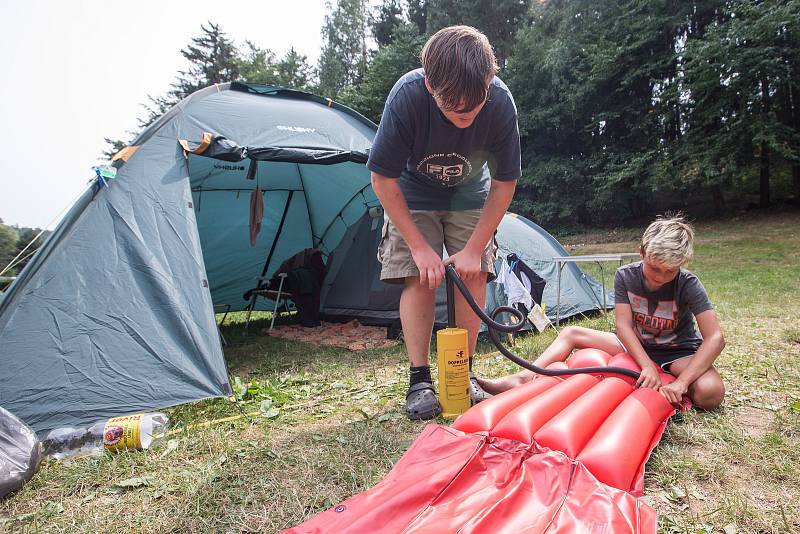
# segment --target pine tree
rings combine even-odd
[[[290,48],[282,59],[276,65],[276,72],[279,83],[286,87],[301,90],[308,90],[312,81],[313,73],[313,69],[308,63],[307,56],[299,54],[294,48]]]
[[[383,47],[392,43],[398,28],[403,25],[403,9],[400,0],[384,0],[381,4],[375,8],[370,17],[371,23],[372,34],[379,47]]]
[[[319,62],[319,92],[325,97],[336,98],[343,89],[358,85],[367,67],[367,52],[366,39],[367,33],[368,5],[367,0],[339,0],[334,8],[328,3],[328,10],[322,30],[323,46]]]
[[[198,37],[192,38],[191,43],[180,53],[190,62],[187,70],[179,71],[176,81],[171,84],[171,88],[166,94],[154,97],[148,94],[149,104],[143,104],[147,116],[138,120],[140,131],[148,127],[182,99],[200,89],[214,84],[233,81],[239,77],[239,68],[241,61],[238,57],[238,51],[231,40],[227,38],[220,26],[208,21],[208,27],[201,25],[202,34]],[[108,159],[130,143],[122,140],[105,138],[106,143],[110,145],[102,154],[104,159]],[[137,133],[133,133],[132,138],[136,137]]]
[[[276,71],[276,58],[274,53],[268,49],[261,49],[249,40],[245,42],[245,50],[242,55],[238,59],[238,69],[241,80],[248,83],[257,83],[271,85],[275,85],[279,84],[278,77]]]
[[[416,27],[418,35],[426,35],[428,32],[428,0],[406,0],[406,9],[408,21]]]
[[[150,97],[152,106],[146,106],[149,115],[144,119],[140,121],[142,127],[149,126],[169,109],[187,96],[202,88],[215,84],[233,81],[239,77],[239,66],[238,51],[232,41],[228,39],[220,26],[208,21],[208,27],[201,25],[202,34],[198,37],[192,38],[191,43],[180,52],[190,64],[188,70],[180,71],[177,78],[166,95],[157,97]]]
[[[418,34],[416,26],[409,23],[398,27],[395,32],[393,42],[379,49],[373,58],[361,84],[356,88],[351,88],[343,92],[341,96],[342,102],[354,108],[375,122],[379,122],[387,95],[397,80],[404,74],[420,66],[419,56],[421,49],[425,42],[425,37]]]

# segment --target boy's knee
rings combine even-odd
[[[563,328],[558,336],[563,338],[561,339],[574,340],[580,335],[581,331],[581,327],[573,326],[568,326]]]
[[[704,410],[712,410],[718,408],[721,404],[725,395],[725,388],[724,384],[718,376],[713,376],[703,375],[692,385],[690,394],[693,404],[698,408]]]

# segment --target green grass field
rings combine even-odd
[[[289,527],[380,481],[426,424],[406,420],[402,407],[409,373],[402,346],[356,353],[270,338],[259,333],[268,322],[262,318],[246,332],[239,316],[222,329],[229,344],[226,355],[231,375],[240,384],[237,401],[217,399],[169,409],[177,430],[166,445],[152,450],[43,464],[39,473],[20,491],[0,503],[0,531],[43,532],[273,532]],[[661,533],[800,532],[800,309],[800,214],[755,215],[697,226],[696,258],[689,267],[701,278],[716,306],[728,344],[717,363],[728,390],[722,409],[712,413],[691,412],[675,416],[646,467],[646,500],[659,511]],[[565,237],[573,253],[633,251],[642,228]],[[476,358],[477,373],[496,377],[516,368],[483,342]],[[554,338],[553,331],[517,339],[516,351],[531,360]],[[607,330],[613,328],[609,314],[572,323]]]

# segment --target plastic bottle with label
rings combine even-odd
[[[43,441],[44,455],[60,460],[78,457],[99,455],[106,451],[136,450],[147,449],[157,445],[165,439],[169,425],[169,419],[165,414],[157,412],[116,417],[98,422],[90,426],[82,428],[66,427],[52,430]]]

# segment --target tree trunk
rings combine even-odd
[[[800,133],[800,91],[796,84],[792,84],[790,92],[791,99],[790,110],[793,127],[796,132]],[[800,163],[796,162],[792,162],[792,171],[794,190],[794,200],[797,205],[800,206]]]
[[[800,206],[800,165],[796,164],[792,164],[792,171],[794,187],[794,200],[796,205]]]
[[[770,205],[770,186],[769,177],[770,165],[769,148],[766,144],[762,142],[760,150],[760,165],[759,198],[759,208],[768,208]]]
[[[726,204],[724,196],[724,190],[719,184],[711,185],[710,191],[713,203],[715,215],[720,215],[724,212],[726,208]]]
[[[760,149],[760,157],[759,206],[762,209],[770,206],[770,151],[768,146],[765,141],[762,141]],[[762,79],[760,83],[762,96],[762,110],[764,122],[766,121],[770,108],[769,84],[767,79]]]

